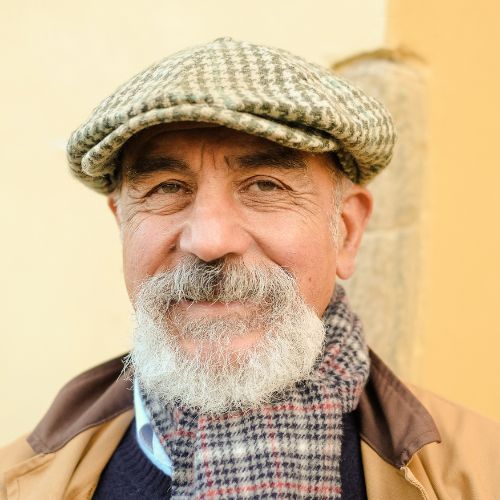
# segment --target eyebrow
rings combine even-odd
[[[225,157],[226,165],[231,169],[252,169],[266,166],[286,170],[306,170],[307,166],[303,152],[277,145],[278,146],[259,151],[241,155],[229,157]],[[157,172],[172,172],[185,173],[192,170],[188,162],[168,155],[155,155],[148,157],[140,157],[136,159],[132,165],[128,166],[126,173],[127,178],[132,182],[137,182]]]
[[[283,169],[294,169],[303,170],[307,169],[307,165],[304,156],[303,152],[280,146],[267,149],[263,151],[237,156],[234,159],[237,166],[243,168],[255,168],[264,166],[268,166]]]
[[[173,157],[165,155],[157,155],[159,156],[144,157],[140,157],[131,165],[126,170],[126,176],[130,182],[135,182],[147,177],[155,173],[166,171],[184,173],[190,170],[190,166],[186,161]]]

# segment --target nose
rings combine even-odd
[[[193,254],[203,261],[209,262],[229,255],[238,256],[243,256],[251,244],[251,236],[244,228],[236,206],[230,199],[221,195],[199,193],[191,206],[189,214],[180,234],[178,246],[181,252]]]

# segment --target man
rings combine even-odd
[[[212,43],[177,53],[133,78],[95,109],[88,121],[71,135],[67,153],[72,171],[81,181],[107,196],[122,236],[125,283],[135,310],[134,344],[121,378],[122,360],[118,358],[80,375],[63,389],[38,427],[25,439],[18,440],[2,452],[2,491],[4,498],[354,498],[361,499],[496,498],[500,484],[497,478],[499,430],[494,424],[417,389],[411,391],[367,348],[360,320],[350,308],[343,289],[334,283],[336,276],[346,280],[353,273],[356,254],[372,207],[372,196],[363,185],[390,162],[394,138],[390,117],[380,104],[329,72],[284,51],[220,38]]]

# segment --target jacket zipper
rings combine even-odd
[[[417,480],[412,472],[407,465],[400,468],[404,473],[404,476],[407,481],[419,490],[424,500],[429,500],[429,498],[424,488],[421,483]]]

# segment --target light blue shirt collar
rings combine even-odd
[[[171,460],[165,451],[150,422],[143,403],[137,381],[134,379],[134,405],[135,413],[136,435],[137,441],[141,449],[149,460],[159,469],[167,475],[172,477],[173,471],[173,465]]]

